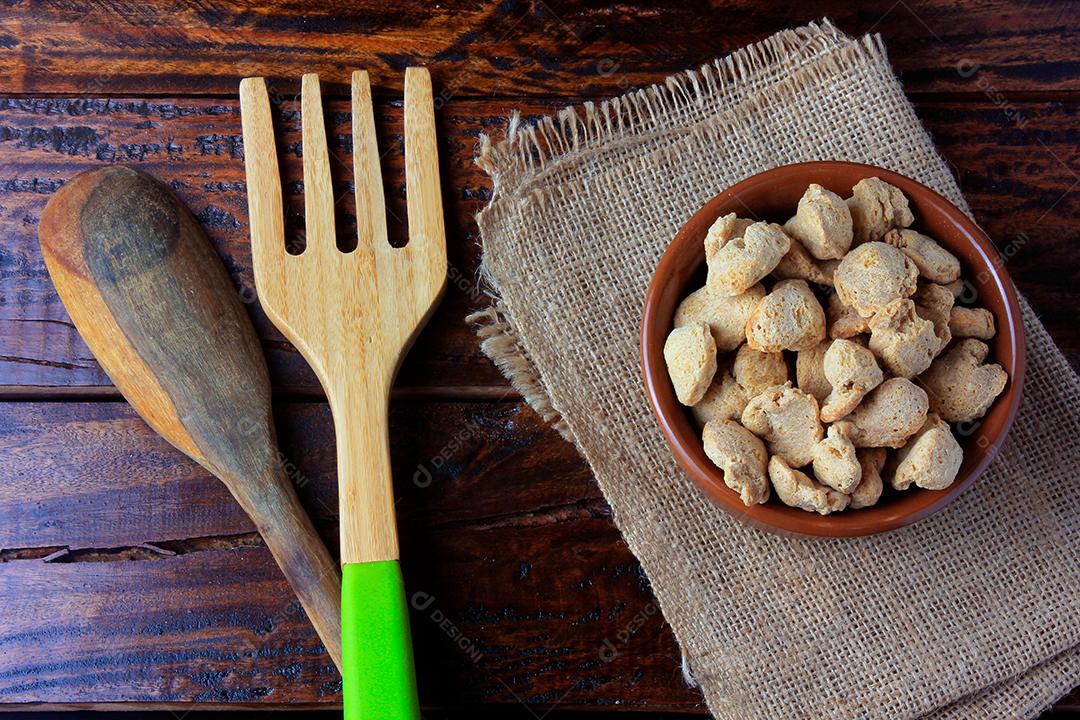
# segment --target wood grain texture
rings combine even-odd
[[[10,485],[0,486],[0,524],[5,563],[0,563],[0,635],[6,649],[0,664],[0,702],[245,702],[265,704],[338,701],[339,680],[267,553],[221,486],[138,422],[123,403],[41,404],[8,403],[0,425],[0,452],[12,462]],[[636,562],[622,543],[584,463],[573,449],[520,403],[438,404],[396,403],[391,416],[393,453],[407,586],[414,603],[412,623],[418,650],[421,691],[425,704],[516,703],[515,696],[537,704],[601,705],[616,699],[629,706],[698,708],[699,698],[679,680],[678,653]],[[277,413],[283,451],[302,497],[326,537],[334,537],[335,479],[330,410],[322,404],[283,405]],[[55,507],[84,506],[86,522],[53,524]],[[71,547],[68,555],[42,563],[58,546]],[[32,606],[35,621],[17,620]]]
[[[84,403],[5,403],[0,419],[0,453],[8,462],[0,489],[0,548],[7,550],[60,546],[81,550],[249,533],[255,529],[219,483],[149,430],[123,402]],[[448,403],[404,401],[391,404],[390,433],[403,441],[392,444],[392,463],[399,507],[411,526],[420,523],[466,525],[521,514],[543,514],[550,509],[597,501],[601,496],[578,453],[521,403]],[[305,507],[333,548],[337,530],[336,469],[331,415],[326,403],[295,403],[278,406],[275,418],[284,465]],[[76,503],[81,509],[78,516],[62,514],[61,509]]]
[[[340,663],[340,575],[304,510],[279,460],[271,414],[269,378],[256,335],[220,261],[194,218],[163,185],[144,173],[116,165],[79,174],[51,197],[39,224],[40,246],[54,284],[78,331],[128,402],[162,437],[222,480],[256,525],[326,643],[332,657]]]
[[[36,224],[48,195],[78,171],[116,161],[133,163],[165,181],[196,214],[225,262],[262,338],[276,388],[313,393],[319,384],[299,353],[270,324],[255,301],[250,255],[238,101],[56,99],[0,100],[0,231],[5,239],[0,254],[0,387],[38,392],[46,388],[102,388],[109,384],[70,324],[46,276],[35,238]],[[1008,259],[1007,268],[1075,367],[1080,369],[1080,333],[1072,311],[1080,302],[1080,244],[1076,243],[1080,204],[1075,128],[1080,120],[1080,105],[1060,102],[1015,103],[1021,126],[1000,105],[984,102],[923,102],[916,107],[954,170],[978,220]],[[490,198],[490,183],[472,161],[479,132],[502,133],[513,99],[449,101],[436,112],[447,223],[449,273],[446,297],[418,339],[398,376],[398,389],[440,386],[506,388],[499,372],[481,355],[464,315],[487,302],[475,274],[479,258],[473,214]],[[402,244],[406,238],[402,111],[397,103],[381,103],[376,110],[391,243]],[[351,136],[347,102],[328,102],[327,107],[339,240],[356,236],[351,175]],[[297,239],[304,224],[298,105],[290,97],[278,112],[287,238]],[[556,110],[562,103],[544,101],[519,104],[526,118]]]
[[[809,4],[676,2],[599,4],[577,0],[510,0],[494,4],[453,0],[435,5],[349,0],[320,7],[280,0],[253,7],[239,0],[192,4],[174,0],[153,5],[128,1],[77,4],[57,0],[25,1],[8,3],[0,20],[0,73],[7,92],[115,94],[133,93],[233,95],[239,77],[262,76],[285,80],[286,93],[297,93],[302,72],[317,72],[345,98],[351,69],[368,68],[384,93],[396,93],[406,66],[434,66],[436,85],[456,95],[532,95],[561,97],[611,95],[705,62],[785,28],[829,16],[847,33],[881,32],[909,92],[982,92],[985,86],[1001,91],[1080,91],[1075,14],[1058,2],[1019,5],[1002,0],[962,3],[923,0],[852,3],[829,0]]]

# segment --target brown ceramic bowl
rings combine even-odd
[[[879,167],[843,162],[812,162],[784,166],[755,175],[720,193],[692,216],[679,232],[662,257],[646,294],[641,337],[644,379],[651,406],[676,457],[707,497],[734,516],[763,528],[783,532],[838,537],[874,534],[909,525],[937,512],[974,483],[996,455],[1014,419],[1020,402],[1025,364],[1024,332],[1017,295],[994,247],[982,230],[942,196],[912,180]],[[773,496],[767,503],[747,508],[723,481],[723,473],[705,455],[699,431],[688,409],[677,402],[662,353],[678,302],[705,283],[705,263],[703,241],[708,228],[718,217],[730,213],[782,223],[795,212],[799,199],[810,183],[817,183],[846,198],[857,181],[874,175],[900,188],[908,198],[916,220],[912,227],[933,237],[961,260],[962,274],[978,294],[975,303],[992,311],[998,328],[988,360],[1002,364],[1011,379],[982,420],[956,430],[965,455],[955,483],[941,492],[915,488],[896,494],[887,486],[877,506],[822,516],[786,506]]]

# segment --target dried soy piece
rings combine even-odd
[[[908,200],[898,188],[876,177],[860,180],[852,189],[852,196],[845,201],[852,216],[854,243],[859,244],[864,242],[881,240],[890,229],[908,227],[913,223],[914,217],[910,210]]]
[[[889,378],[871,392],[849,417],[853,427],[851,434],[853,443],[858,447],[884,447],[897,448],[902,447],[910,436],[917,432],[924,422],[929,408],[928,393],[905,378]]]
[[[883,307],[894,300],[908,297],[916,292],[918,271],[914,263],[898,249],[881,242],[867,242],[855,248],[842,259],[834,274],[834,285],[841,302],[854,308],[862,318],[870,318]]]
[[[869,332],[868,320],[860,315],[853,307],[845,304],[835,292],[830,295],[827,305],[827,320],[829,337],[836,339],[847,339],[863,333]]]
[[[832,342],[831,340],[824,340],[811,348],[797,352],[796,362],[796,379],[798,388],[814,396],[820,405],[832,390],[832,386],[824,372],[824,357]]]
[[[745,345],[737,351],[733,365],[733,371],[735,378],[740,385],[747,390],[750,398],[768,388],[777,385],[782,385],[788,381],[788,367],[782,352],[762,352]]]
[[[739,420],[749,399],[748,392],[735,379],[730,370],[725,369],[718,372],[701,400],[692,406],[691,411],[698,424],[702,426],[711,421],[730,420]]]
[[[920,276],[934,283],[945,284],[958,280],[960,276],[960,267],[959,260],[930,237],[910,229],[895,229],[889,231],[884,238],[885,242],[899,249],[913,261],[918,268]]]
[[[950,307],[948,326],[952,336],[962,338],[976,338],[982,340],[992,339],[996,333],[993,313],[983,308],[970,308],[958,306]]]
[[[751,313],[766,293],[762,284],[756,284],[739,295],[731,296],[715,294],[706,287],[693,292],[682,301],[676,310],[673,323],[676,328],[693,323],[704,322],[708,324],[718,351],[724,352],[736,349],[745,341],[745,325]]]
[[[820,262],[814,259],[798,240],[792,239],[789,249],[771,273],[776,279],[801,279],[812,285],[820,287],[831,287],[833,283],[833,274],[838,261],[828,261]]]
[[[882,362],[886,369],[897,377],[911,378],[927,369],[937,354],[940,343],[933,322],[920,316],[912,299],[896,299],[881,309],[870,319],[869,326],[871,333],[869,348]]]
[[[896,468],[890,482],[894,489],[905,490],[913,484],[919,487],[932,490],[940,490],[949,487],[955,479],[963,460],[963,452],[948,424],[935,414],[930,413],[921,429],[897,452]]]
[[[934,333],[938,340],[938,346],[934,356],[939,355],[948,345],[952,337],[950,325],[951,311],[954,305],[955,299],[952,293],[947,286],[930,283],[920,287],[914,297],[915,309],[919,316],[931,321],[934,327]]]
[[[766,474],[767,453],[760,439],[736,422],[725,420],[706,424],[703,433],[704,450],[711,461],[723,470],[725,485],[739,493],[744,504],[748,505],[764,503],[769,498],[769,484]]]
[[[983,364],[989,352],[988,346],[979,340],[970,338],[962,340],[933,364],[920,378],[930,397],[930,409],[946,421],[953,422],[969,422],[983,416],[996,397],[1003,391],[1009,376],[999,364]]]
[[[858,484],[851,493],[851,499],[850,508],[856,509],[875,505],[880,498],[883,490],[883,481],[881,474],[887,459],[887,452],[885,448],[861,448],[855,451],[861,467],[861,477]]]
[[[746,330],[747,343],[751,348],[765,352],[774,352],[809,349],[826,337],[826,321],[824,311],[819,302],[804,280],[782,280],[775,285],[773,289],[755,308],[747,321]]]
[[[851,423],[839,422],[829,426],[826,436],[814,446],[812,463],[815,477],[822,483],[841,493],[850,494],[858,484],[861,478],[861,467],[857,458],[857,451],[850,438]]]
[[[785,231],[801,244],[813,258],[820,260],[841,259],[850,247],[853,238],[852,215],[847,205],[839,196],[817,184],[811,184],[799,201],[796,215],[786,222],[784,226]]]
[[[778,225],[761,222],[752,223],[739,232],[739,219],[732,214],[718,220],[710,230],[705,241],[707,265],[708,269],[706,286],[717,295],[738,296],[760,281],[773,270],[790,247],[791,240]]]
[[[679,402],[685,405],[692,406],[701,400],[713,379],[717,368],[716,347],[708,325],[703,321],[671,330],[664,347],[664,358]]]
[[[850,504],[850,497],[817,482],[804,473],[791,467],[781,456],[773,456],[768,463],[769,477],[779,499],[787,505],[823,515],[842,510]]]
[[[795,468],[809,464],[812,460],[813,447],[823,437],[823,430],[819,421],[817,401],[811,396],[794,387],[789,383],[771,388],[750,399],[742,415],[742,425],[766,441],[771,454],[782,456]]]
[[[871,351],[850,340],[839,339],[833,341],[824,355],[823,370],[832,389],[821,406],[821,419],[825,422],[833,422],[848,415],[858,406],[866,394],[882,383],[884,376]]]

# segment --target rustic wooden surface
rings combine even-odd
[[[201,219],[253,315],[270,362],[286,464],[326,541],[336,539],[333,437],[327,408],[307,365],[265,319],[253,297],[236,88],[244,74],[266,74],[277,94],[291,228],[303,227],[297,92],[303,71],[324,75],[341,233],[353,232],[346,82],[355,67],[372,71],[392,234],[405,238],[400,89],[404,66],[428,63],[434,78],[451,271],[447,296],[399,375],[392,412],[393,456],[408,590],[418,594],[414,619],[422,700],[439,717],[575,716],[575,711],[703,712],[699,694],[682,684],[675,641],[657,612],[647,581],[619,536],[584,462],[525,406],[479,352],[462,316],[483,303],[473,214],[490,198],[491,185],[472,162],[479,132],[501,133],[514,107],[527,118],[650,83],[787,27],[828,14],[848,33],[881,32],[916,108],[956,173],[978,219],[1008,258],[1008,268],[1074,366],[1080,367],[1078,218],[1080,205],[1076,126],[1080,110],[1080,9],[1066,4],[907,2],[711,5],[696,3],[587,5],[573,2],[424,3],[338,2],[332,11],[271,2],[258,9],[227,0],[191,3],[11,1],[0,14],[0,416],[0,644],[0,702],[25,707],[326,708],[339,700],[340,681],[257,534],[221,485],[150,432],[121,401],[69,323],[45,272],[36,241],[36,223],[49,194],[81,169],[118,161],[138,166],[167,182]],[[1046,715],[1057,718],[1080,712],[1080,694],[1074,692]]]

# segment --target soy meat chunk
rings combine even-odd
[[[931,283],[920,286],[914,297],[915,309],[919,316],[932,322],[938,342],[938,346],[934,354],[936,358],[948,345],[952,338],[950,323],[951,311],[954,305],[955,297],[947,286]]]
[[[924,489],[939,490],[949,487],[955,480],[963,460],[963,452],[949,425],[934,413],[929,413],[923,427],[897,452],[895,471],[890,481],[894,489],[905,490],[913,484]]]
[[[852,422],[851,440],[856,447],[885,447],[898,448],[903,446],[909,437],[919,430],[925,421],[929,407],[928,393],[905,378],[889,378],[871,392],[847,419]]]
[[[831,287],[833,283],[833,274],[838,261],[829,261],[821,262],[814,259],[807,250],[798,240],[792,239],[789,250],[781,259],[772,272],[772,276],[778,279],[800,279],[820,287]]]
[[[841,259],[852,243],[853,234],[851,213],[847,205],[841,197],[817,184],[811,184],[799,201],[796,215],[787,221],[784,226],[785,231],[793,238],[801,243],[813,258],[820,260]]]
[[[994,317],[990,311],[983,308],[971,308],[955,306],[951,308],[948,324],[952,336],[963,338],[976,338],[982,340],[992,339],[996,333]]]
[[[993,402],[1003,390],[1008,380],[1008,375],[999,364],[982,364],[989,352],[988,346],[979,340],[968,338],[960,341],[944,355],[937,359],[926,372],[920,376],[920,380],[927,390],[930,410],[949,422],[968,422],[982,417]]]
[[[706,253],[709,254],[721,248],[733,240],[742,238],[746,230],[756,222],[752,219],[740,218],[734,213],[729,213],[715,221],[708,231],[705,240]]]
[[[812,460],[813,446],[823,437],[823,430],[818,418],[818,403],[813,397],[794,387],[789,382],[782,386],[775,386],[751,398],[742,415],[742,425],[766,441],[770,454],[782,456],[791,466],[800,467],[809,464]]]
[[[748,225],[732,213],[717,220],[708,232],[705,241],[706,258],[708,271],[706,285],[715,295],[736,296],[745,292],[760,281],[773,270],[790,247],[791,241],[779,225],[762,222],[755,222]]]
[[[761,352],[743,344],[736,354],[733,366],[733,371],[735,378],[740,385],[746,389],[751,397],[770,387],[777,385],[782,385],[788,381],[788,367],[782,352]]]
[[[729,420],[706,423],[703,433],[703,442],[705,453],[713,463],[723,471],[725,485],[738,493],[743,503],[748,506],[767,502],[769,495],[769,483],[766,473],[767,453],[761,440],[738,423]]]
[[[826,436],[816,444],[813,450],[813,472],[819,482],[839,492],[847,494],[852,492],[861,479],[861,467],[857,458],[856,449],[850,438],[851,427],[849,423],[842,421],[829,426]]]
[[[858,484],[851,493],[850,508],[855,509],[873,506],[879,500],[883,490],[883,483],[881,472],[886,462],[887,452],[885,448],[859,448],[856,453],[861,467],[861,478]]]
[[[850,501],[849,497],[815,481],[804,473],[791,467],[781,456],[773,456],[768,462],[768,474],[777,496],[785,505],[825,515],[845,509]]]
[[[882,383],[884,376],[872,352],[868,349],[850,340],[839,339],[833,341],[825,354],[823,364],[824,373],[832,388],[821,407],[821,419],[825,422],[833,422],[847,415],[856,409],[866,394]]]
[[[702,399],[691,408],[691,412],[699,425],[703,427],[706,423],[724,420],[739,420],[749,399],[749,395],[746,389],[736,381],[729,368],[718,372]]]
[[[938,353],[940,342],[932,322],[919,316],[913,301],[905,298],[893,301],[877,312],[869,322],[871,333],[869,348],[892,374],[899,377],[911,378],[926,370]]]
[[[863,317],[852,307],[844,304],[837,293],[832,293],[829,298],[826,311],[829,337],[836,339],[849,339],[859,334],[869,332],[868,319]]]
[[[797,352],[796,373],[797,386],[814,397],[821,404],[833,389],[824,372],[824,356],[831,344],[832,340],[824,340],[811,348]]]
[[[915,293],[917,286],[918,271],[914,263],[898,249],[881,242],[868,242],[855,248],[844,257],[834,274],[834,286],[841,302],[852,307],[864,318],[870,318],[880,309],[894,300],[908,297]]]
[[[752,311],[766,294],[764,287],[760,284],[756,284],[740,295],[730,296],[720,295],[710,292],[708,288],[702,288],[688,295],[680,304],[676,310],[673,323],[676,328],[693,323],[704,322],[708,324],[718,351],[725,352],[737,349],[745,340],[745,325]]]
[[[852,219],[854,244],[881,240],[888,231],[895,228],[904,228],[910,226],[914,220],[907,199],[898,188],[876,177],[860,180],[853,188],[853,195],[845,201],[849,209]]]
[[[826,337],[826,323],[824,311],[806,282],[801,280],[785,280],[777,283],[772,290],[755,308],[747,322],[746,329],[747,344],[754,349],[765,352],[779,352],[783,350],[801,350],[811,348]]]
[[[672,330],[664,345],[664,357],[678,400],[685,405],[692,406],[701,400],[713,379],[717,368],[716,346],[707,324],[701,322]]]
[[[947,284],[959,279],[961,270],[959,260],[951,253],[942,247],[931,237],[910,229],[894,229],[885,234],[884,241],[899,249],[913,261],[918,268],[920,276],[934,283]]]

